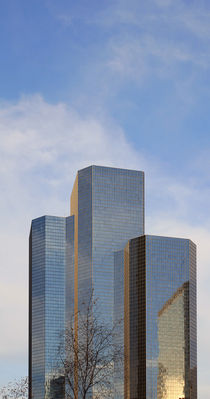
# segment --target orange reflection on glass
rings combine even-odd
[[[157,391],[157,399],[187,399],[188,395],[188,385],[189,359],[188,331],[189,315],[188,305],[189,301],[189,283],[184,283],[166,303],[158,313],[158,335],[159,345],[158,368]]]

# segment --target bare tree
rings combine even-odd
[[[3,399],[11,399],[9,398],[16,399],[27,399],[28,397],[28,377],[24,377],[17,381],[9,382],[7,385],[0,389],[0,395],[2,398]]]
[[[90,398],[98,399],[102,399],[111,397],[113,392],[114,365],[122,368],[123,350],[122,346],[117,343],[116,336],[116,328],[122,322],[120,321],[113,326],[103,320],[97,305],[97,301],[93,301],[93,293],[88,303],[83,303],[82,310],[72,317],[69,328],[65,330],[65,346],[60,349],[59,353],[62,366],[60,373],[65,379],[66,398],[71,399],[75,399],[79,398],[84,399]]]

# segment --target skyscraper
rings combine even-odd
[[[124,330],[125,360],[125,371],[124,382],[126,398],[156,399],[197,399],[197,384],[196,377],[197,373],[196,332],[196,250],[195,245],[190,240],[175,238],[152,236],[143,236],[130,240],[125,248],[124,259]]]
[[[58,345],[62,344],[62,338],[61,334],[65,325],[65,320],[68,314],[66,311],[66,286],[71,288],[71,272],[73,230],[73,217],[65,217],[44,216],[32,221],[29,243],[29,352],[29,394],[30,398],[54,398],[63,399],[63,394],[64,384],[60,390],[56,382],[56,369],[58,366],[57,359]],[[67,299],[70,303],[72,292],[70,288]],[[60,375],[57,376],[60,382]]]
[[[94,294],[99,300],[100,306],[104,317],[112,320],[113,314],[114,288],[114,252],[123,249],[129,238],[144,234],[144,173],[139,171],[111,168],[96,166],[92,166],[78,171],[71,197],[71,213],[75,218],[74,240],[75,244],[74,281],[75,287],[78,287],[75,292],[75,310],[94,288]]]
[[[81,309],[82,304],[91,294],[93,289],[100,306],[101,316],[111,325],[113,321],[123,317],[124,327],[119,327],[118,341],[125,347],[124,376],[114,373],[113,397],[129,399],[196,399],[196,302],[195,247],[192,241],[152,236],[144,236],[144,173],[139,171],[95,166],[91,166],[78,171],[71,196],[71,216],[65,218],[46,216],[33,220],[30,235],[30,285],[29,336],[29,365],[30,399],[63,399],[65,385],[62,375],[58,374],[57,351],[58,345],[62,345],[61,333],[69,322],[71,315]],[[181,358],[170,363],[174,347]],[[178,329],[178,334],[173,333]]]

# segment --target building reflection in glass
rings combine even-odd
[[[183,284],[165,304],[158,313],[158,342],[159,346],[158,367],[157,390],[157,399],[166,399],[189,398],[188,372],[189,368],[189,342],[188,338],[189,332],[189,282]]]
[[[197,399],[197,361],[196,320],[196,246],[192,241],[185,239],[144,235],[130,240],[124,251],[124,341],[125,355],[124,378],[124,399]],[[119,271],[119,265],[115,264]]]

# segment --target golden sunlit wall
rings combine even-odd
[[[189,306],[189,282],[183,284],[167,302],[159,312],[158,315],[158,340],[159,344],[158,367],[157,394],[157,399],[168,398],[180,398],[185,397],[185,393],[189,396],[189,383],[188,385],[189,375],[184,375],[189,369]]]

